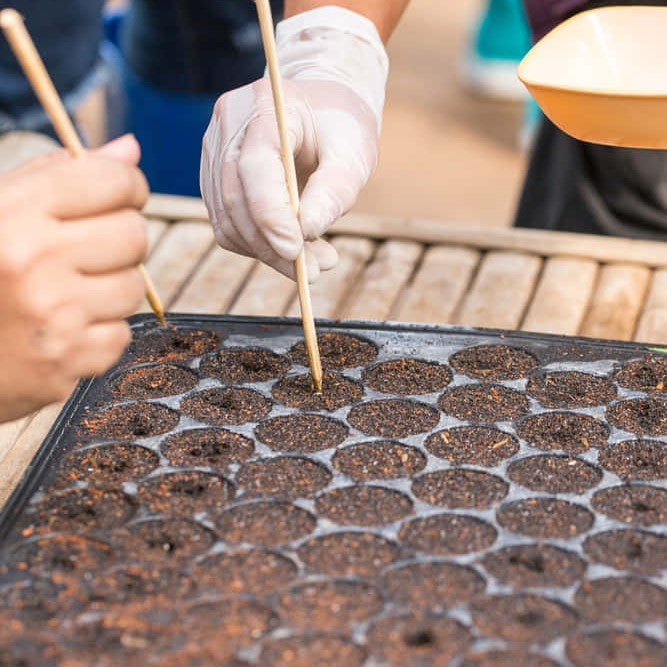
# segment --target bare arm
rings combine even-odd
[[[333,5],[354,11],[367,17],[375,24],[382,39],[386,43],[399,21],[402,14],[411,0],[291,0],[286,0],[284,14],[287,18],[299,13],[320,7]]]

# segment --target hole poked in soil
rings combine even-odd
[[[409,497],[398,491],[377,486],[348,486],[331,490],[319,496],[316,500],[316,508],[318,513],[333,522],[343,525],[370,526],[379,526],[397,521],[412,513],[413,505]]]
[[[301,497],[307,498],[314,497],[318,492],[329,484],[332,478],[331,473],[322,465],[304,457],[288,456],[281,456],[273,458],[261,459],[244,464],[236,475],[237,484],[247,496],[263,496],[289,500]]]
[[[614,378],[619,385],[636,391],[649,392],[663,392],[667,391],[667,357],[658,357],[650,356],[642,359],[626,362],[614,372]]]
[[[667,400],[653,398],[641,399],[624,400],[608,407],[606,413],[607,420],[616,427],[634,434],[657,437],[667,435]]]
[[[332,458],[332,466],[355,481],[365,481],[411,477],[426,466],[426,458],[422,452],[415,448],[392,441],[374,441],[350,445],[337,450]]]
[[[291,363],[288,359],[267,349],[254,347],[240,348],[225,348],[214,354],[203,359],[200,365],[200,371],[202,375],[215,378],[226,384],[262,383],[280,377],[290,369]]]
[[[161,452],[173,466],[196,467],[208,467],[222,470],[231,464],[242,463],[254,453],[254,443],[251,439],[240,434],[220,428],[196,428],[187,430],[168,436],[161,445]]]
[[[546,644],[560,636],[569,634],[577,625],[577,613],[562,603],[532,594],[518,594],[503,596],[490,596],[479,598],[471,603],[471,610],[473,621],[482,634],[492,637],[500,637],[508,641],[531,644]]]
[[[309,539],[298,548],[298,556],[310,572],[330,575],[339,577],[372,576],[385,567],[394,562],[400,557],[401,551],[397,545],[382,537],[367,532],[337,532]]]
[[[220,334],[213,331],[193,330],[180,327],[176,329],[170,327],[156,330],[135,336],[131,342],[126,356],[134,363],[146,363],[159,361],[168,362],[184,361],[198,357],[217,348],[220,342]]]
[[[504,528],[513,532],[538,538],[558,538],[567,539],[586,532],[592,527],[594,518],[591,512],[583,506],[558,499],[550,498],[532,498],[507,503],[501,506],[496,513],[497,520]]]
[[[258,425],[255,430],[256,437],[267,446],[276,451],[301,453],[311,453],[334,447],[341,443],[347,438],[348,430],[345,424],[336,420],[316,414],[295,414],[271,418]]]
[[[645,667],[663,667],[665,663],[665,650],[663,645],[654,639],[640,633],[618,630],[604,629],[586,633],[581,633],[568,639],[566,643],[566,655],[576,667],[627,667],[631,665]]]
[[[602,478],[602,471],[596,467],[580,459],[567,456],[551,456],[546,455],[523,458],[510,464],[507,471],[508,477],[514,482],[528,489],[556,494],[563,493],[582,494],[599,483]]]
[[[179,421],[179,413],[162,405],[145,402],[139,402],[131,404],[115,405],[86,417],[82,420],[79,434],[84,441],[99,440],[129,440],[137,438],[147,438],[165,433],[173,429]]]
[[[413,401],[400,399],[389,399],[387,400],[375,400],[360,404],[352,408],[348,415],[348,422],[355,428],[365,434],[390,438],[400,438],[430,431],[437,426],[440,418],[439,412],[431,406]]]
[[[109,388],[112,395],[123,400],[136,399],[148,399],[179,395],[192,389],[199,383],[199,378],[194,371],[172,364],[160,364],[129,369],[109,382]]]
[[[260,657],[260,664],[264,667],[327,667],[362,667],[366,660],[367,655],[365,649],[350,640],[335,636],[310,636],[306,635],[265,641]]]
[[[667,445],[659,441],[645,440],[628,440],[601,449],[598,456],[598,461],[603,467],[617,475],[625,481],[637,480],[646,481],[659,480],[667,477]]]
[[[233,544],[249,543],[255,545],[271,547],[286,544],[306,536],[315,528],[316,520],[309,512],[289,503],[272,501],[259,501],[236,506],[220,514],[217,520],[217,524],[222,538],[226,541]]]
[[[362,374],[362,379],[365,384],[375,390],[383,393],[397,395],[411,395],[428,394],[441,390],[451,382],[452,374],[448,367],[438,363],[409,358],[402,358],[376,364],[364,370]]]
[[[653,534],[645,531],[627,529],[629,530],[614,530],[598,533],[587,538],[584,543],[584,551],[591,561],[604,564],[619,570],[638,574],[649,575],[656,574],[667,567],[667,537]]]
[[[495,528],[490,524],[475,517],[453,514],[438,514],[427,517],[421,517],[414,519],[403,525],[399,533],[399,541],[405,546],[428,554],[445,556],[475,552],[490,547],[495,541],[497,534]]]
[[[520,348],[516,348],[505,345],[482,345],[462,350],[449,357],[449,362],[455,370],[470,377],[491,380],[512,380],[525,377],[540,364],[538,360],[530,353]]]
[[[180,515],[188,515],[204,512],[211,514],[219,513],[235,495],[234,486],[228,481],[218,475],[197,471],[177,471],[158,475],[146,480],[138,487],[137,494],[139,501],[153,513],[168,513]]]
[[[608,378],[575,371],[558,371],[536,374],[529,379],[526,390],[527,394],[540,402],[546,408],[565,408],[570,409],[590,407],[607,404],[616,398],[617,392],[614,383]]]
[[[322,386],[322,394],[315,394],[311,374],[292,375],[284,377],[275,384],[272,390],[272,394],[275,400],[289,407],[299,408],[303,410],[318,410],[333,411],[345,406],[358,402],[363,396],[363,386],[357,382],[336,373],[324,372]]]
[[[547,544],[535,544],[506,547],[485,555],[481,561],[485,569],[500,582],[516,589],[532,588],[567,587],[583,577],[586,569],[586,562],[576,554]]]
[[[434,611],[444,610],[448,607],[457,605],[485,592],[486,584],[484,579],[471,568],[439,561],[412,563],[391,568],[384,572],[381,579],[381,588],[393,603],[410,608]]]
[[[490,424],[496,422],[501,422],[515,419],[527,413],[529,409],[528,401],[523,394],[515,390],[500,385],[488,384],[469,384],[452,388],[444,392],[438,401],[438,408],[447,414],[455,417],[460,420],[475,423]]]
[[[610,433],[609,427],[603,422],[588,415],[566,412],[550,412],[529,416],[521,420],[517,426],[517,431],[520,437],[528,442],[531,446],[544,450],[561,450],[569,454],[577,454],[582,453],[592,448],[601,448],[605,446]]]
[[[595,493],[591,501],[593,508],[604,515],[622,522],[642,526],[648,526],[656,524],[664,524],[667,520],[667,490],[644,485],[624,485],[600,490]]]
[[[368,630],[368,646],[373,655],[384,660],[389,665],[416,665],[427,667],[438,667],[446,664],[460,653],[465,652],[472,640],[471,634],[465,626],[453,619],[433,614],[426,613],[387,617],[374,622]]]
[[[384,605],[380,592],[373,586],[364,582],[340,580],[335,582],[330,580],[299,584],[279,596],[278,607],[280,613],[290,627],[297,630],[310,630],[322,632],[347,631],[352,624],[363,622],[381,611]]]
[[[216,425],[238,425],[250,422],[256,422],[267,416],[272,408],[272,402],[257,391],[245,388],[229,387],[231,388],[216,388],[208,389],[185,398],[180,405],[183,413],[201,422]]]
[[[370,341],[357,336],[334,332],[318,333],[318,342],[322,366],[326,370],[340,370],[369,364],[376,358],[378,350],[375,344]],[[293,362],[301,365],[308,366],[309,362],[304,341],[300,341],[290,349],[289,355]]]
[[[253,595],[260,597],[269,595],[285,587],[298,576],[296,565],[286,557],[268,550],[252,549],[230,553],[222,553],[209,556],[193,567],[193,573],[200,591],[204,593],[211,592],[228,595]]]
[[[451,461],[454,465],[471,464],[492,467],[513,455],[519,450],[519,442],[513,435],[493,428],[477,426],[462,426],[436,432],[428,437],[425,444],[427,449],[435,456]]]
[[[435,471],[422,475],[412,482],[412,491],[417,498],[432,505],[450,508],[471,508],[482,509],[490,507],[504,498],[507,494],[509,486],[505,481],[500,478],[481,471],[462,469],[448,469]]]
[[[560,667],[557,663],[546,657],[535,653],[519,650],[503,650],[494,649],[486,651],[478,652],[466,656],[460,667]]]
[[[589,623],[610,624],[618,621],[639,624],[659,621],[667,616],[667,590],[637,577],[619,578],[610,577],[581,583],[575,595],[574,605]]]

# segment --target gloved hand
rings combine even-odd
[[[386,52],[374,25],[360,14],[338,7],[324,7],[300,14],[277,24],[277,48],[284,84],[288,127],[302,193],[299,219],[290,207],[270,84],[266,77],[252,84],[227,93],[218,100],[203,142],[200,184],[218,242],[223,248],[260,259],[293,279],[295,261],[305,243],[309,278],[314,281],[321,271],[334,267],[338,257],[333,247],[320,238],[327,228],[351,207],[376,166],[388,64]]]

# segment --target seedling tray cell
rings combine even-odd
[[[324,396],[312,396],[301,329],[297,321],[174,315],[177,331],[156,328],[150,316],[133,319],[133,343],[116,368],[100,378],[82,383],[58,419],[0,517],[0,666],[314,667],[661,667],[667,663],[664,623],[667,612],[667,364],[665,356],[638,345],[507,332],[405,325],[325,322],[318,324],[324,373]]]

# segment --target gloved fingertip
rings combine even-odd
[[[328,271],[334,268],[338,263],[339,258],[337,250],[329,243],[322,243],[320,248],[318,250],[318,260],[320,271]]]
[[[300,222],[304,237],[309,240],[314,240],[320,237],[337,218],[337,211],[332,205],[331,201],[326,197],[311,197],[302,200],[300,212]]]

